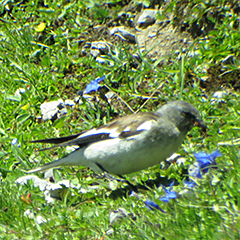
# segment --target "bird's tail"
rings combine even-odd
[[[85,166],[85,161],[83,156],[83,152],[81,151],[75,150],[77,151],[74,151],[68,155],[62,158],[46,164],[44,165],[31,170],[27,171],[27,173],[31,173],[42,172],[48,170],[48,169],[57,168],[61,166],[77,166],[82,165],[80,166]]]
[[[64,165],[67,165],[63,163],[65,163],[65,158],[61,158],[63,159],[56,160],[52,162],[46,164],[42,166],[32,169],[27,171],[27,173],[31,173],[42,172],[53,168],[57,168]]]

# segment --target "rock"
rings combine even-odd
[[[14,95],[20,97],[21,99],[21,95],[25,93],[27,91],[23,88],[18,88],[20,89],[17,89]]]
[[[135,35],[129,32],[131,31],[128,30],[124,27],[115,27],[111,29],[110,32],[111,35],[119,36],[122,40],[131,42],[132,43],[136,43],[135,39]]]
[[[67,114],[67,111],[64,103],[62,99],[58,99],[57,101],[45,102],[40,106],[42,117],[42,118],[44,121],[49,120],[55,120],[63,115]]]
[[[66,106],[72,106],[70,107],[75,106],[75,102],[72,100],[66,99],[64,103]]]
[[[100,55],[100,51],[97,49],[91,49],[90,52],[91,55],[95,58]]]
[[[83,46],[82,51],[82,55],[85,55],[83,56],[87,55],[88,51],[88,49],[92,48],[91,47],[91,43],[89,42],[85,42],[87,43]]]
[[[214,93],[211,99],[211,104],[222,103],[226,103],[226,100],[225,99],[228,94],[226,91],[218,91]]]
[[[109,60],[110,59],[106,60],[105,58],[97,56],[99,57],[96,58],[96,62],[100,63],[101,64],[108,64],[110,66],[114,66],[114,65],[113,61]]]
[[[48,182],[49,181],[43,180],[34,175],[26,175],[28,176],[24,176],[19,178],[14,182],[17,184],[22,185],[26,185],[30,179],[33,183],[34,188],[35,187],[39,187],[40,192],[41,191],[44,191],[48,185],[48,184],[52,184]]]
[[[43,217],[40,215],[35,215],[37,214],[33,212],[33,211],[29,209],[27,210],[23,213],[24,218],[25,217],[28,217],[30,219],[36,219],[37,223],[40,225],[47,222],[47,220]]]
[[[90,53],[94,58],[95,56],[95,58],[101,54],[105,54],[109,51],[111,46],[110,44],[103,41],[94,41],[96,42],[92,42],[91,45]]]
[[[157,10],[153,9],[145,9],[140,16],[137,21],[137,25],[140,27],[146,27],[155,23],[156,20]]]
[[[98,56],[96,59],[96,63],[97,62],[101,64],[104,64],[108,62],[103,58]]]

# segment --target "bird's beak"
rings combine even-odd
[[[207,128],[207,127],[204,121],[200,119],[196,119],[195,125],[201,128],[203,132],[206,132]]]

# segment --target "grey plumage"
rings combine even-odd
[[[106,125],[99,128],[95,128],[69,137],[46,139],[33,141],[31,142],[50,143],[57,144],[52,147],[62,147],[74,145],[80,147],[70,154],[63,158],[44,165],[35,169],[28,171],[30,173],[44,171],[48,169],[63,166],[84,166],[92,168],[94,171],[99,172],[105,171],[111,174],[123,175],[138,171],[150,167],[159,163],[175,152],[182,143],[186,135],[196,123],[204,130],[207,130],[204,122],[200,119],[200,115],[197,109],[190,104],[184,101],[171,101],[163,106],[155,112],[141,113],[120,118]]]

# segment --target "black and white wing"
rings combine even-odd
[[[40,149],[40,151],[46,150],[57,147],[76,146],[82,148],[87,146],[92,143],[109,139],[118,138],[126,139],[135,137],[143,132],[148,130],[154,125],[156,125],[159,116],[152,112],[148,113],[140,113],[133,115],[122,117],[103,126],[98,128],[94,128],[90,130],[73,135],[65,137],[44,139],[31,141],[31,143],[44,143],[57,144],[48,148]]]

